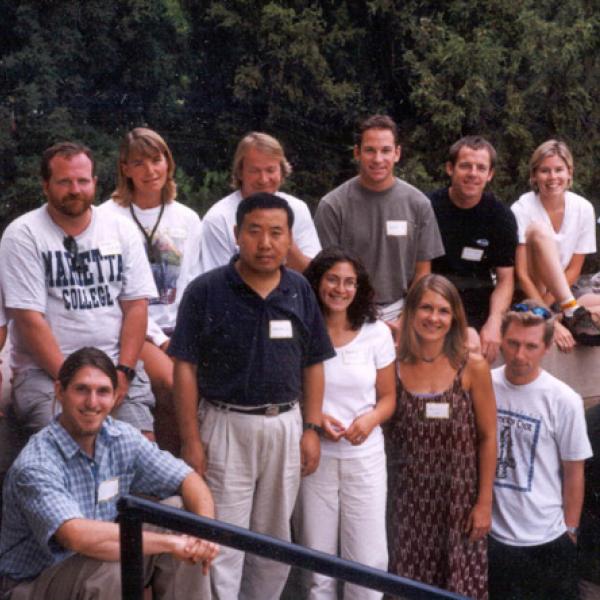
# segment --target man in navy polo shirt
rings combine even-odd
[[[175,399],[182,442],[182,457],[205,478],[215,498],[216,518],[289,541],[289,522],[299,487],[300,476],[312,473],[318,465],[320,450],[319,437],[323,388],[323,361],[335,355],[313,293],[302,276],[282,266],[292,242],[293,213],[285,200],[267,192],[248,196],[237,208],[235,234],[240,253],[226,266],[204,273],[189,285],[183,297],[169,351],[175,360]],[[223,600],[238,598],[267,600],[280,598],[290,568],[279,563],[224,548],[212,568],[213,597]],[[198,413],[199,423],[195,418],[200,394],[203,399]]]

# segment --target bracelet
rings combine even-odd
[[[305,422],[304,424],[303,422],[303,431],[310,430],[311,430],[315,431],[318,435],[322,435],[323,431],[322,427],[313,423],[309,422]]]
[[[572,535],[577,536],[578,534],[579,527],[575,526],[567,526],[567,532]]]
[[[131,382],[135,376],[136,373],[134,368],[128,366],[120,363],[116,365],[116,370],[120,371],[124,373],[128,381]]]

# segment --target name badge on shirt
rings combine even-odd
[[[110,240],[99,243],[99,249],[101,256],[109,256],[114,255],[121,254],[121,246],[118,240]]]
[[[292,324],[290,320],[271,320],[269,323],[269,337],[272,339],[289,339],[293,337],[293,333]]]
[[[98,488],[98,502],[104,502],[109,501],[117,496],[119,492],[119,479],[120,478],[117,477],[101,482]]]
[[[407,236],[407,221],[403,220],[387,220],[386,223],[386,232],[388,236]]]
[[[363,365],[367,363],[367,356],[364,351],[356,350],[343,350],[342,353],[342,360],[343,364],[350,365]]]
[[[429,419],[449,419],[450,415],[450,410],[449,403],[439,403],[427,402],[426,405],[425,416]]]
[[[484,250],[479,248],[475,248],[466,246],[462,249],[461,258],[464,260],[476,262],[480,262],[483,258]]]

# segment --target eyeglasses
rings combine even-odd
[[[73,236],[68,235],[63,238],[63,246],[71,256],[71,269],[80,274],[85,274],[88,270],[88,266],[83,256],[79,253],[78,244]]]
[[[512,306],[511,310],[515,312],[524,313],[529,312],[536,316],[543,318],[544,320],[548,320],[552,317],[552,313],[547,309],[543,307],[539,306],[530,306],[526,304],[522,303],[517,303]]]
[[[334,275],[325,275],[323,278],[328,285],[336,287],[340,285],[345,289],[350,289],[348,290],[356,289],[358,286],[357,280],[352,278],[342,279]]]

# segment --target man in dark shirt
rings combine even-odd
[[[318,465],[320,450],[319,438],[323,389],[323,361],[335,355],[316,301],[307,281],[300,275],[283,267],[292,239],[293,213],[284,199],[268,193],[257,193],[246,198],[238,205],[235,232],[239,253],[228,265],[203,274],[189,285],[182,300],[169,352],[175,359],[175,399],[182,441],[182,457],[205,477],[214,497],[218,519],[284,539],[290,539],[289,522],[298,491],[300,476],[312,473]],[[230,549],[224,549],[212,572],[213,597],[219,599],[244,598],[266,600],[279,598],[288,576],[288,566]],[[195,417],[200,394],[203,398],[199,412],[199,424]],[[299,402],[302,406],[304,425],[299,408]]]
[[[514,288],[514,270],[517,233],[516,221],[510,209],[497,200],[491,192],[484,192],[485,185],[493,179],[496,152],[492,145],[481,136],[467,136],[454,143],[450,149],[446,170],[450,180],[450,186],[429,194],[443,240],[445,255],[432,260],[432,271],[446,276],[455,283],[460,292],[470,326],[479,332],[480,350],[491,364],[497,356],[501,338],[500,329],[502,315],[510,305]],[[475,332],[471,330],[472,338],[476,337]]]

